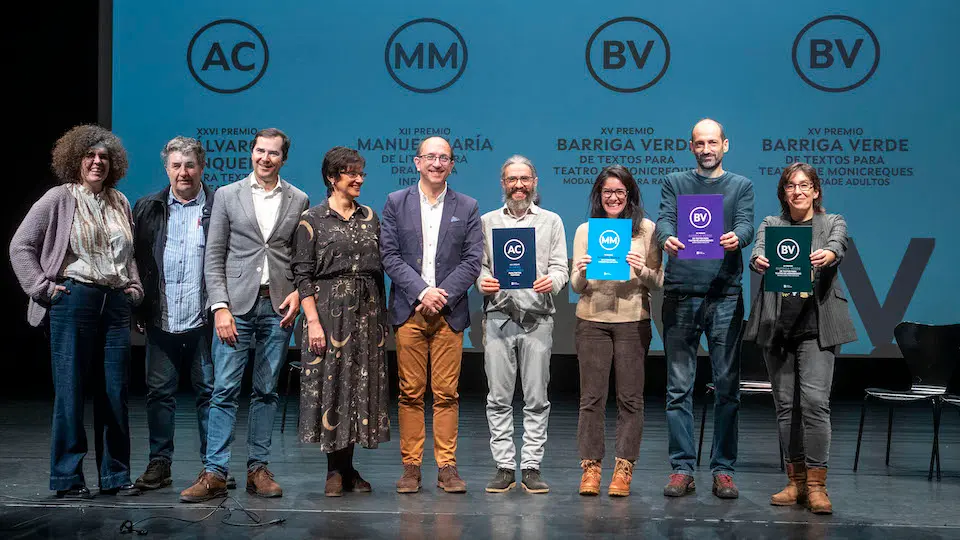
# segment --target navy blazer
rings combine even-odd
[[[443,205],[435,265],[437,287],[448,292],[447,303],[441,313],[454,331],[461,332],[471,324],[466,292],[480,275],[483,246],[482,227],[477,200],[455,192],[448,186]],[[428,286],[422,278],[423,237],[421,217],[419,185],[416,184],[390,194],[381,215],[381,233],[380,244],[382,264],[391,281],[389,300],[389,317],[391,325],[402,325],[413,313],[420,293]]]

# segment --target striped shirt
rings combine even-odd
[[[163,261],[163,282],[161,286],[161,330],[171,333],[181,333],[203,326],[203,313],[205,302],[203,285],[205,240],[204,230],[201,224],[202,213],[206,197],[204,191],[200,190],[196,198],[183,204],[171,191],[167,201],[168,207],[167,232]]]

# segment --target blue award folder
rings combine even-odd
[[[588,224],[588,239],[587,254],[591,256],[592,260],[586,267],[586,279],[605,280],[630,280],[630,268],[625,258],[631,247],[632,219],[590,218]]]
[[[497,228],[492,230],[493,277],[499,281],[501,289],[531,289],[536,278],[536,261],[535,228]]]

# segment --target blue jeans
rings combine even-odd
[[[740,341],[744,310],[742,295],[708,296],[679,295],[668,293],[664,297],[662,313],[664,350],[667,362],[667,390],[666,411],[670,465],[675,473],[692,475],[696,460],[696,450],[693,427],[693,393],[696,374],[698,348],[702,334],[706,334],[712,369],[712,380],[715,386],[714,401],[713,452],[710,467],[714,474],[733,474],[737,456],[739,411],[740,405]]]
[[[207,426],[210,402],[214,383],[214,371],[211,354],[211,326],[205,326],[182,333],[169,333],[150,325],[146,331],[146,374],[147,396],[146,401],[150,443],[150,460],[161,459],[172,462],[174,446],[176,399],[181,367],[189,368],[193,388],[195,393],[200,441],[201,460],[206,463]]]
[[[212,349],[215,372],[214,387],[209,412],[205,470],[227,477],[228,472],[242,379],[250,349],[254,348],[252,391],[249,410],[247,448],[248,452],[247,469],[253,471],[268,464],[274,420],[278,404],[277,384],[280,370],[286,357],[292,329],[279,327],[281,316],[276,313],[269,298],[259,298],[250,312],[240,316],[234,315],[238,338],[235,347],[227,346],[214,335]]]
[[[95,446],[100,489],[113,489],[130,483],[129,463],[130,449],[128,418],[128,373],[130,361],[130,305],[127,297],[121,289],[90,285],[68,280],[62,283],[68,291],[57,293],[49,312],[52,373],[55,393],[52,425],[50,490],[63,490],[85,485],[82,462],[87,450],[87,440],[84,425],[85,386],[90,377],[94,403]]]

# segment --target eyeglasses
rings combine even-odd
[[[368,173],[361,171],[340,171],[340,175],[344,175],[353,180],[366,177]]]
[[[789,183],[785,184],[784,188],[786,192],[792,192],[798,189],[805,193],[810,192],[813,188],[813,183],[803,182],[802,183],[796,184]]]
[[[446,155],[428,154],[423,155],[417,155],[416,157],[429,163],[430,163],[436,160],[439,160],[441,164],[447,165],[452,160],[452,156]]]
[[[627,194],[627,191],[623,189],[610,190],[608,189],[603,189],[601,192],[603,198],[608,198],[606,199],[617,197],[615,198],[621,199],[625,198]]]
[[[508,185],[514,185],[518,182],[528,185],[532,183],[535,177],[527,176],[510,176],[504,178],[503,182]]]

